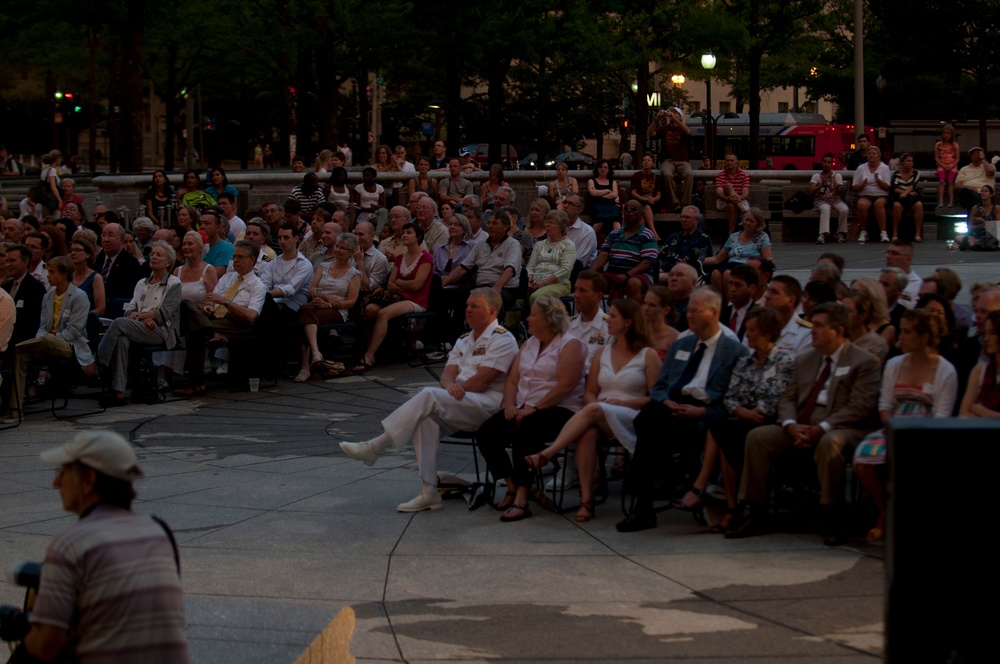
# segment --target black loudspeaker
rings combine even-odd
[[[992,473],[1000,466],[1000,420],[957,418],[939,419],[893,418],[887,426],[888,470],[886,553],[885,659],[890,664],[934,663],[965,664],[1000,661],[992,629],[996,629],[998,560],[995,539],[1000,528],[995,510],[998,503],[998,483]]]

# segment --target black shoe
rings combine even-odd
[[[847,539],[845,535],[838,530],[831,530],[824,535],[823,544],[827,546],[840,546],[846,543]]]
[[[651,513],[632,511],[627,517],[616,525],[617,532],[635,532],[655,528],[657,524],[657,520],[655,514]]]
[[[114,395],[108,395],[101,398],[99,402],[102,408],[110,408],[123,406],[127,405],[128,401],[125,397],[118,397]]]
[[[739,539],[757,536],[767,534],[768,529],[761,519],[750,516],[738,526],[729,530],[724,535],[726,539]]]

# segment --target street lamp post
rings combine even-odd
[[[711,53],[706,53],[701,56],[701,65],[708,73],[706,84],[706,118],[712,118],[711,89],[711,72],[714,68],[716,64],[716,56]],[[710,126],[706,127],[706,152],[710,158],[714,161],[714,123],[709,123]]]

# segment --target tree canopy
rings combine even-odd
[[[678,1],[499,0],[488,7],[470,3],[414,3],[409,0],[221,0],[207,5],[189,0],[94,0],[88,3],[38,0],[0,11],[8,37],[5,46],[7,76],[0,84],[0,117],[8,131],[2,139],[15,152],[41,152],[55,145],[74,149],[78,133],[108,136],[113,169],[138,170],[152,159],[176,166],[181,135],[191,111],[207,159],[247,158],[255,142],[270,142],[277,156],[285,158],[293,136],[297,151],[309,157],[320,149],[346,142],[359,154],[366,155],[373,103],[379,106],[381,143],[422,140],[421,125],[430,122],[454,149],[466,142],[488,142],[497,161],[501,142],[545,154],[576,146],[628,121],[636,133],[644,133],[647,91],[670,88],[661,74],[681,72],[698,81],[706,77],[697,60],[709,50],[719,58],[712,76],[729,83],[737,110],[759,111],[760,92],[783,86],[808,87],[808,99],[828,98],[837,103],[842,120],[853,114],[853,0],[712,0]],[[969,119],[997,117],[1000,101],[990,85],[999,72],[1000,2],[988,0],[872,0],[866,4],[866,116],[875,121],[912,118]],[[141,142],[151,94],[164,103],[166,139],[156,156]],[[882,95],[874,87],[879,73],[888,82]],[[913,44],[934,44],[928,58]],[[73,100],[54,98],[57,91],[73,91]]]

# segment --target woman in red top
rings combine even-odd
[[[389,320],[406,314],[423,312],[428,309],[433,261],[432,255],[420,247],[424,237],[423,229],[417,224],[410,222],[402,227],[402,240],[406,250],[395,258],[386,288],[376,290],[364,312],[364,319],[373,322],[367,332],[369,340],[368,346],[360,365],[354,368],[355,373],[374,367],[375,354],[386,336]]]

